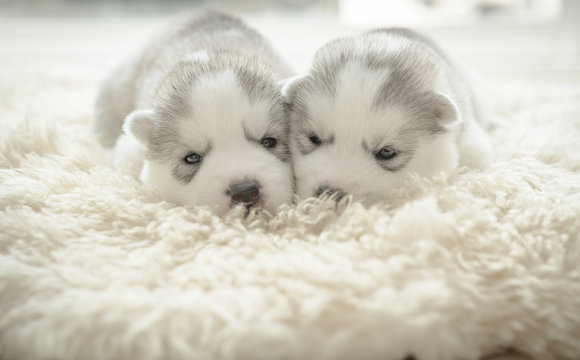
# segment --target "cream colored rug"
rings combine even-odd
[[[414,181],[387,202],[367,209],[356,203],[335,205],[311,199],[281,209],[277,214],[245,217],[233,212],[222,220],[204,209],[175,206],[142,189],[138,182],[107,167],[105,154],[89,135],[97,75],[82,73],[20,73],[0,76],[0,359],[134,360],[205,359],[289,359],[476,360],[511,347],[535,360],[580,359],[580,86],[553,86],[495,85],[500,101],[495,110],[507,123],[493,134],[497,155],[496,165],[484,172],[461,171],[450,178]]]

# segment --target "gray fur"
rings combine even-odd
[[[246,91],[250,101],[264,100],[271,105],[267,136],[277,137],[278,145],[270,151],[281,160],[287,162],[290,158],[290,153],[287,141],[289,129],[285,119],[284,106],[270,69],[256,58],[249,58],[233,54],[226,54],[222,51],[218,53],[209,54],[210,58],[208,62],[191,61],[184,61],[177,64],[164,78],[155,95],[153,104],[159,117],[155,119],[152,143],[147,152],[148,159],[167,160],[173,156],[174,149],[179,148],[180,133],[174,128],[178,121],[184,117],[192,118],[191,110],[195,105],[195,99],[191,98],[190,93],[197,80],[208,74],[221,72],[228,69],[233,70],[241,86]],[[252,138],[251,140],[260,143],[261,139]]]
[[[327,135],[320,138],[322,144],[318,145],[314,144],[309,140],[309,135],[308,137],[302,136],[296,139],[296,143],[300,152],[304,155],[306,155],[310,153],[320,146],[325,146],[332,145],[335,140],[333,135]],[[320,135],[320,132],[315,133]],[[315,134],[313,132],[310,136]]]
[[[200,165],[188,165],[179,160],[192,151],[201,154],[208,149],[194,149],[183,143],[179,130],[180,121],[195,121],[194,109],[196,104],[191,95],[198,81],[209,75],[232,71],[250,102],[262,102],[271,104],[269,122],[255,137],[275,137],[279,142],[275,148],[267,149],[281,161],[286,162],[290,161],[290,152],[287,139],[289,131],[284,104],[281,98],[277,82],[291,74],[290,70],[261,35],[247,26],[238,18],[212,11],[203,11],[189,14],[176,22],[169,30],[154,39],[138,54],[117,69],[104,83],[97,101],[97,115],[94,127],[100,142],[107,147],[113,146],[120,135],[123,119],[134,109],[153,109],[154,113],[151,141],[145,152],[146,159],[160,162],[175,163],[172,174],[180,181],[186,183],[191,181]],[[261,138],[251,139],[260,147]],[[198,58],[202,52],[207,61]]]
[[[185,163],[184,158],[179,159],[175,160],[175,157],[168,160],[174,163],[173,169],[172,173],[174,177],[183,183],[189,183],[193,178],[203,163],[203,158],[209,154],[211,150],[211,144],[209,144],[204,150],[198,153],[198,154],[202,156],[202,160],[198,163],[192,164]]]
[[[301,153],[306,154],[313,150],[309,145],[304,143],[304,137],[315,125],[309,111],[309,99],[315,94],[332,97],[336,95],[337,78],[343,68],[349,63],[358,62],[370,70],[390,72],[387,79],[373,99],[373,106],[379,111],[388,106],[405,110],[411,120],[395,137],[407,143],[408,150],[411,154],[417,140],[425,136],[436,135],[448,131],[437,120],[437,96],[434,91],[444,88],[445,93],[449,94],[463,111],[461,115],[462,119],[458,133],[472,121],[476,121],[472,102],[473,92],[468,83],[455,65],[433,42],[412,30],[394,28],[370,31],[357,37],[348,37],[334,40],[326,44],[316,52],[309,75],[301,79],[294,92],[291,99],[287,100],[292,110],[293,137],[297,137],[296,142]]]
[[[316,52],[309,78],[305,78],[292,102],[292,108],[299,125],[310,122],[308,111],[308,100],[311,94],[322,93],[332,97],[335,93],[337,76],[348,63],[358,61],[371,70],[381,70],[390,71],[390,76],[372,101],[377,110],[391,104],[410,111],[409,116],[417,120],[410,124],[406,136],[418,130],[418,135],[442,133],[446,131],[434,119],[433,108],[430,94],[440,70],[451,72],[451,65],[427,39],[407,29],[383,29],[367,33],[357,38],[342,38],[330,42]],[[389,38],[404,42],[403,49],[393,49],[389,47]]]
[[[425,176],[454,171],[459,165],[483,169],[493,161],[491,144],[481,125],[490,120],[481,105],[481,97],[477,95],[469,81],[469,75],[453,62],[433,43],[425,37],[407,29],[381,29],[356,36],[333,40],[322,47],[315,53],[310,72],[291,78],[281,90],[290,110],[291,138],[293,149],[296,179],[296,190],[299,196],[317,196],[321,186],[330,186],[368,203],[384,198],[395,187],[402,186],[410,173]],[[394,151],[393,156],[381,156],[381,150],[386,147]],[[318,145],[310,143],[309,137],[314,134],[322,140]]]
[[[173,169],[172,173],[174,177],[183,183],[189,183],[193,178],[201,166],[203,161],[199,162],[201,163],[195,164],[187,164],[182,162],[176,163]]]
[[[187,95],[187,91],[200,73],[217,71],[231,65],[235,68],[238,78],[250,97],[255,99],[261,96],[277,96],[266,83],[282,79],[291,75],[291,70],[273,49],[269,42],[253,29],[244,24],[240,19],[213,11],[202,11],[188,14],[176,20],[174,26],[149,42],[140,53],[117,67],[103,83],[97,98],[94,130],[101,144],[106,147],[112,147],[121,133],[121,125],[128,114],[133,110],[150,108],[156,105],[163,106],[166,114],[171,111],[176,111],[175,115],[182,114],[187,111],[182,99]],[[200,62],[188,61],[188,56],[198,50],[205,51],[213,59],[224,60],[217,64],[207,67]],[[259,76],[255,79],[250,72],[256,69]]]
[[[270,137],[277,139],[277,145],[273,148],[267,149],[278,158],[281,162],[288,162],[291,160],[291,156],[288,141],[288,132],[289,130],[287,126],[283,127],[278,127],[277,130],[275,126],[270,128],[268,133],[261,137],[257,137],[250,132],[250,129],[244,128],[244,135],[247,140],[261,147],[263,146],[261,142],[263,138]],[[270,116],[276,116],[275,114]]]
[[[400,146],[396,147],[388,145],[396,150],[399,154],[394,158],[389,160],[385,160],[377,158],[376,155],[381,148],[386,146],[380,142],[380,137],[373,144],[369,144],[363,140],[362,145],[363,149],[371,155],[371,156],[375,157],[377,162],[384,170],[394,172],[399,170],[403,168],[411,159],[413,155],[416,144],[407,144],[407,146]]]

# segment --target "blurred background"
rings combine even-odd
[[[533,82],[580,82],[580,0],[188,0],[0,0],[0,70],[9,71],[20,69],[49,70],[85,70],[102,73],[116,60],[126,55],[143,43],[154,31],[179,12],[194,8],[212,8],[237,14],[264,34],[298,71],[307,70],[313,52],[325,42],[336,37],[357,33],[374,27],[405,26],[421,30],[437,40],[443,48],[487,79],[494,81],[519,80]]]

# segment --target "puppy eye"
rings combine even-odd
[[[318,146],[322,144],[322,143],[321,139],[317,136],[315,135],[311,135],[310,137],[309,135],[309,140],[314,144]]]
[[[261,140],[261,144],[266,148],[274,148],[277,144],[277,140],[274,138],[270,137],[266,137]]]
[[[202,156],[196,153],[191,153],[189,154],[183,158],[183,161],[187,164],[195,164],[199,163],[202,159]]]
[[[398,152],[394,149],[390,147],[385,147],[381,149],[375,154],[375,155],[377,159],[382,160],[388,160],[392,159],[399,154],[398,153]]]

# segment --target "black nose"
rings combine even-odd
[[[260,194],[259,183],[254,180],[243,180],[243,181],[230,184],[228,191],[228,193],[234,203],[241,203],[249,205],[252,205],[258,202],[260,198]]]
[[[338,201],[344,197],[344,192],[339,189],[324,185],[319,187],[315,193],[316,197],[319,197],[324,194]]]

